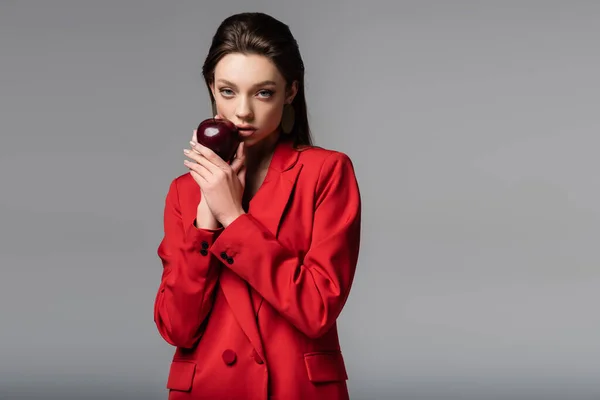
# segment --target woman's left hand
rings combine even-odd
[[[243,142],[239,144],[234,161],[229,165],[210,149],[198,143],[190,142],[192,150],[184,150],[185,155],[193,161],[185,160],[184,162],[187,167],[197,173],[201,178],[199,184],[208,205],[216,219],[225,227],[232,223],[236,218],[245,213],[242,206],[242,200],[245,182],[245,158],[243,146]]]

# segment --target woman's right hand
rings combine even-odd
[[[197,208],[196,227],[200,229],[217,229],[221,226],[218,221],[214,216],[207,203],[204,198],[204,196],[201,189],[201,199],[199,203]],[[190,169],[190,173],[200,188],[200,180],[202,178],[194,171]],[[198,129],[194,129],[193,134],[191,141],[197,142],[196,133]],[[222,119],[218,114],[214,117],[217,119]],[[190,149],[193,151],[197,152],[195,149]]]
[[[198,228],[209,229],[218,229],[221,225],[215,217],[207,203],[204,199],[200,183],[201,178],[199,174],[191,169],[190,168],[190,173],[200,188],[201,194],[201,199],[198,206],[196,223]],[[234,160],[231,165],[244,187],[245,183],[246,168],[244,160],[244,147],[242,142],[237,148]],[[196,142],[197,138],[196,135],[197,129],[194,129],[191,142]],[[213,118],[218,119],[225,119],[218,114]],[[193,147],[191,150],[199,154]]]

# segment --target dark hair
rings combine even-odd
[[[225,55],[233,53],[256,54],[268,57],[276,66],[286,81],[288,88],[294,80],[298,82],[298,91],[292,103],[295,115],[295,121],[292,131],[285,136],[293,140],[295,147],[306,145],[312,145],[305,94],[304,76],[305,70],[297,42],[293,36],[288,26],[271,16],[263,13],[254,12],[252,13],[241,13],[230,16],[221,23],[212,39],[212,43],[204,63],[202,72],[209,91],[211,101],[214,105],[215,100],[210,88],[214,81],[214,72],[217,64]]]

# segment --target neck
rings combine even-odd
[[[277,132],[264,139],[261,143],[247,148],[246,151],[246,164],[247,172],[251,174],[253,173],[267,168],[270,162],[279,138],[279,133]]]

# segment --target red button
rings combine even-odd
[[[224,361],[227,365],[231,365],[235,363],[237,357],[235,352],[233,350],[229,349],[228,349],[223,352],[222,357]]]
[[[257,350],[253,349],[252,356],[257,364],[263,364],[264,362],[264,361],[256,351]]]

